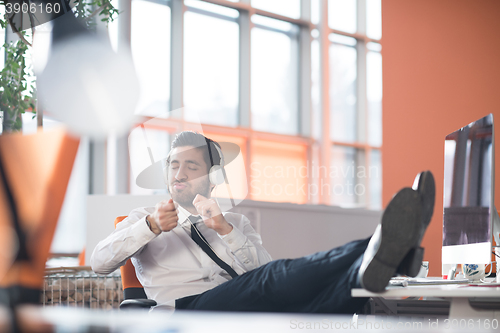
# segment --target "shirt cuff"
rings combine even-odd
[[[223,236],[219,235],[219,237],[225,241],[228,245],[230,249],[234,252],[239,249],[243,247],[247,240],[247,238],[245,234],[233,225],[231,224],[233,228],[231,232]]]
[[[159,236],[155,234],[148,226],[146,222],[145,217],[143,217],[134,224],[132,228],[134,229],[134,234],[135,234],[141,239],[146,240],[144,241],[149,241]]]

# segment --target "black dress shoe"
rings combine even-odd
[[[417,175],[412,188],[419,193],[422,209],[422,227],[419,234],[418,244],[420,244],[423,238],[425,231],[431,220],[433,213],[435,198],[435,183],[433,175],[430,171],[424,171]],[[397,270],[398,274],[406,275],[414,278],[419,273],[424,253],[424,249],[419,246],[410,250],[409,252],[400,265]]]
[[[382,220],[371,239],[364,254],[358,275],[359,284],[364,288],[373,292],[379,292],[384,290],[392,276],[394,276],[398,267],[411,249],[419,247],[420,234],[426,231],[422,229],[422,206],[420,196],[418,192],[410,188],[402,188],[393,198],[383,213]]]

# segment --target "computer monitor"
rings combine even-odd
[[[446,136],[445,141],[444,194],[443,238],[442,257],[442,264],[463,264],[467,263],[486,264],[491,262],[492,244],[492,220],[495,212],[494,201],[494,172],[494,138],[493,115],[490,114]]]

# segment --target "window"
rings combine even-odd
[[[6,30],[1,27],[0,28],[0,41],[1,45],[4,45],[5,41],[6,34]],[[4,69],[5,55],[5,51],[3,47],[1,47],[0,50],[0,64]],[[0,110],[0,135],[3,131],[3,112],[4,111]],[[0,6],[0,15],[3,17],[5,14],[5,10],[4,6]]]
[[[368,43],[368,51],[366,60],[367,70],[367,105],[369,129],[369,134],[368,141],[371,145],[380,147],[382,144],[382,57],[380,53],[380,44],[372,43]]]
[[[183,56],[184,70],[183,86],[184,104],[184,113],[186,121],[233,127],[238,126],[239,57],[239,27],[237,21],[239,14],[237,10],[227,8],[197,1],[187,1],[186,3],[194,7],[188,7],[184,15],[184,52]]]
[[[113,194],[126,192],[136,194],[166,193],[162,173],[155,173],[154,187],[144,188],[136,184],[139,174],[167,156],[172,139],[176,133],[186,129],[203,130],[204,134],[217,141],[238,144],[242,158],[235,158],[226,166],[230,187],[218,186],[213,195],[224,198],[230,196],[265,201],[320,204],[381,209],[383,144],[382,139],[382,57],[381,0],[248,0],[244,1],[162,0],[112,1],[115,6],[122,6],[117,21],[109,25],[110,40],[115,51],[129,42],[142,92],[136,111],[139,120],[127,138],[116,138],[105,143],[82,141],[68,189],[67,198],[52,251],[70,253],[80,251],[84,241],[79,235],[84,233],[84,207],[82,198],[86,193]],[[36,131],[36,123],[28,112],[25,116],[25,135]],[[44,128],[50,128],[55,122],[45,117]],[[117,170],[116,166],[122,166],[129,160],[129,170]],[[5,30],[0,30],[0,43],[5,41]],[[37,30],[38,40],[42,40],[42,25]],[[70,219],[77,212],[81,220]],[[0,65],[5,55],[0,51]]]
[[[368,37],[377,40],[381,40],[382,30],[382,26],[381,21],[382,17],[381,8],[381,0],[370,0],[366,2],[366,27],[367,31],[366,32]]]
[[[298,69],[298,29],[291,24],[257,15],[251,17],[254,24],[251,33],[251,97],[251,109],[252,129],[259,131],[294,135],[298,134],[298,96],[297,91],[298,79],[297,75]]]
[[[147,186],[143,181],[138,183],[139,175],[145,170],[152,167],[156,162],[160,161],[168,155],[171,140],[169,132],[154,126],[150,126],[146,121],[143,128],[140,126],[135,127],[131,132],[128,138],[128,145],[129,153],[132,158],[130,160],[130,193],[135,194],[151,194],[151,190],[155,193],[165,193],[166,189],[163,178],[162,170],[159,167],[158,172],[152,174],[153,179],[147,182]]]
[[[171,33],[170,29],[171,23],[170,21],[171,13],[170,7],[165,4],[151,1],[132,0],[131,23],[131,45],[135,68],[138,76],[141,89],[141,93],[139,102],[135,113],[143,115],[156,116],[168,110],[170,95],[170,43]]]
[[[147,129],[147,135],[155,160],[167,157],[169,144],[177,132],[187,129],[202,129],[206,135],[216,140],[238,144],[243,156],[238,167],[231,166],[231,192],[255,200],[302,203],[317,203],[352,207],[381,208],[382,106],[381,0],[283,0],[221,1],[216,3],[200,0],[169,1],[165,0],[132,0],[131,41],[134,58],[142,89],[141,100],[137,113],[146,121],[167,110],[179,110],[164,117],[157,127]],[[145,190],[134,185],[137,175],[151,164],[144,133],[137,126],[129,137],[131,164],[130,193],[150,193],[163,190]],[[225,198],[228,194],[221,189],[216,195]],[[238,173],[238,168],[246,169],[246,176]]]
[[[6,29],[0,27],[0,45],[4,46],[6,34]],[[2,50],[0,53],[0,63],[3,69],[4,65],[5,57],[5,51],[2,46]],[[0,6],[0,13],[1,17],[4,17],[5,13],[5,8],[4,6]]]
[[[335,141],[348,142],[357,142],[357,131],[357,59],[356,40],[353,38],[332,34],[331,37],[332,42],[329,49],[330,77],[330,138]]]
[[[266,11],[289,17],[298,19],[300,16],[300,0],[271,0],[273,1],[265,0],[252,0],[251,5],[256,8]]]
[[[318,20],[318,31],[312,30],[312,80],[313,129],[323,128],[323,137],[314,137],[330,145],[330,150],[323,149],[323,161],[329,161],[329,176],[320,176],[320,182],[330,185],[329,197],[324,196],[321,202],[348,207],[365,207],[373,209],[381,209],[382,180],[381,159],[382,149],[382,61],[380,40],[381,36],[381,1],[347,0],[328,0],[327,2],[311,1],[312,17],[319,17],[322,11],[327,13],[323,21]],[[321,81],[320,68],[329,67],[327,80]],[[324,49],[328,48],[328,56],[320,51],[322,41]],[[329,119],[327,130],[324,124],[324,119]]]
[[[337,30],[343,31],[349,33],[353,33],[357,32],[357,0],[328,0],[328,24],[330,28]]]
[[[311,191],[308,185],[307,146],[300,144],[293,144],[256,139],[252,141],[251,145],[254,152],[253,156],[253,161],[250,167],[250,192],[252,199],[263,201],[306,203],[308,202],[308,195]]]

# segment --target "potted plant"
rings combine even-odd
[[[35,26],[31,25],[30,34],[25,31],[18,31],[8,18],[7,8],[4,8],[5,15],[0,18],[0,25],[4,29],[10,26],[13,32],[18,36],[18,40],[5,43],[0,49],[0,52],[5,52],[5,57],[4,66],[1,71],[0,84],[0,110],[3,114],[1,118],[3,133],[22,130],[22,114],[30,110],[35,118],[37,110],[36,105],[36,81],[33,77],[32,69],[26,60],[31,56],[32,41],[35,36],[36,31]],[[102,22],[108,23],[114,20],[118,14],[118,10],[111,4],[110,0],[76,0],[74,8],[75,16],[81,19],[89,29],[95,29],[96,24],[95,20],[98,16]],[[0,0],[0,7],[4,7],[10,2],[6,0]]]

